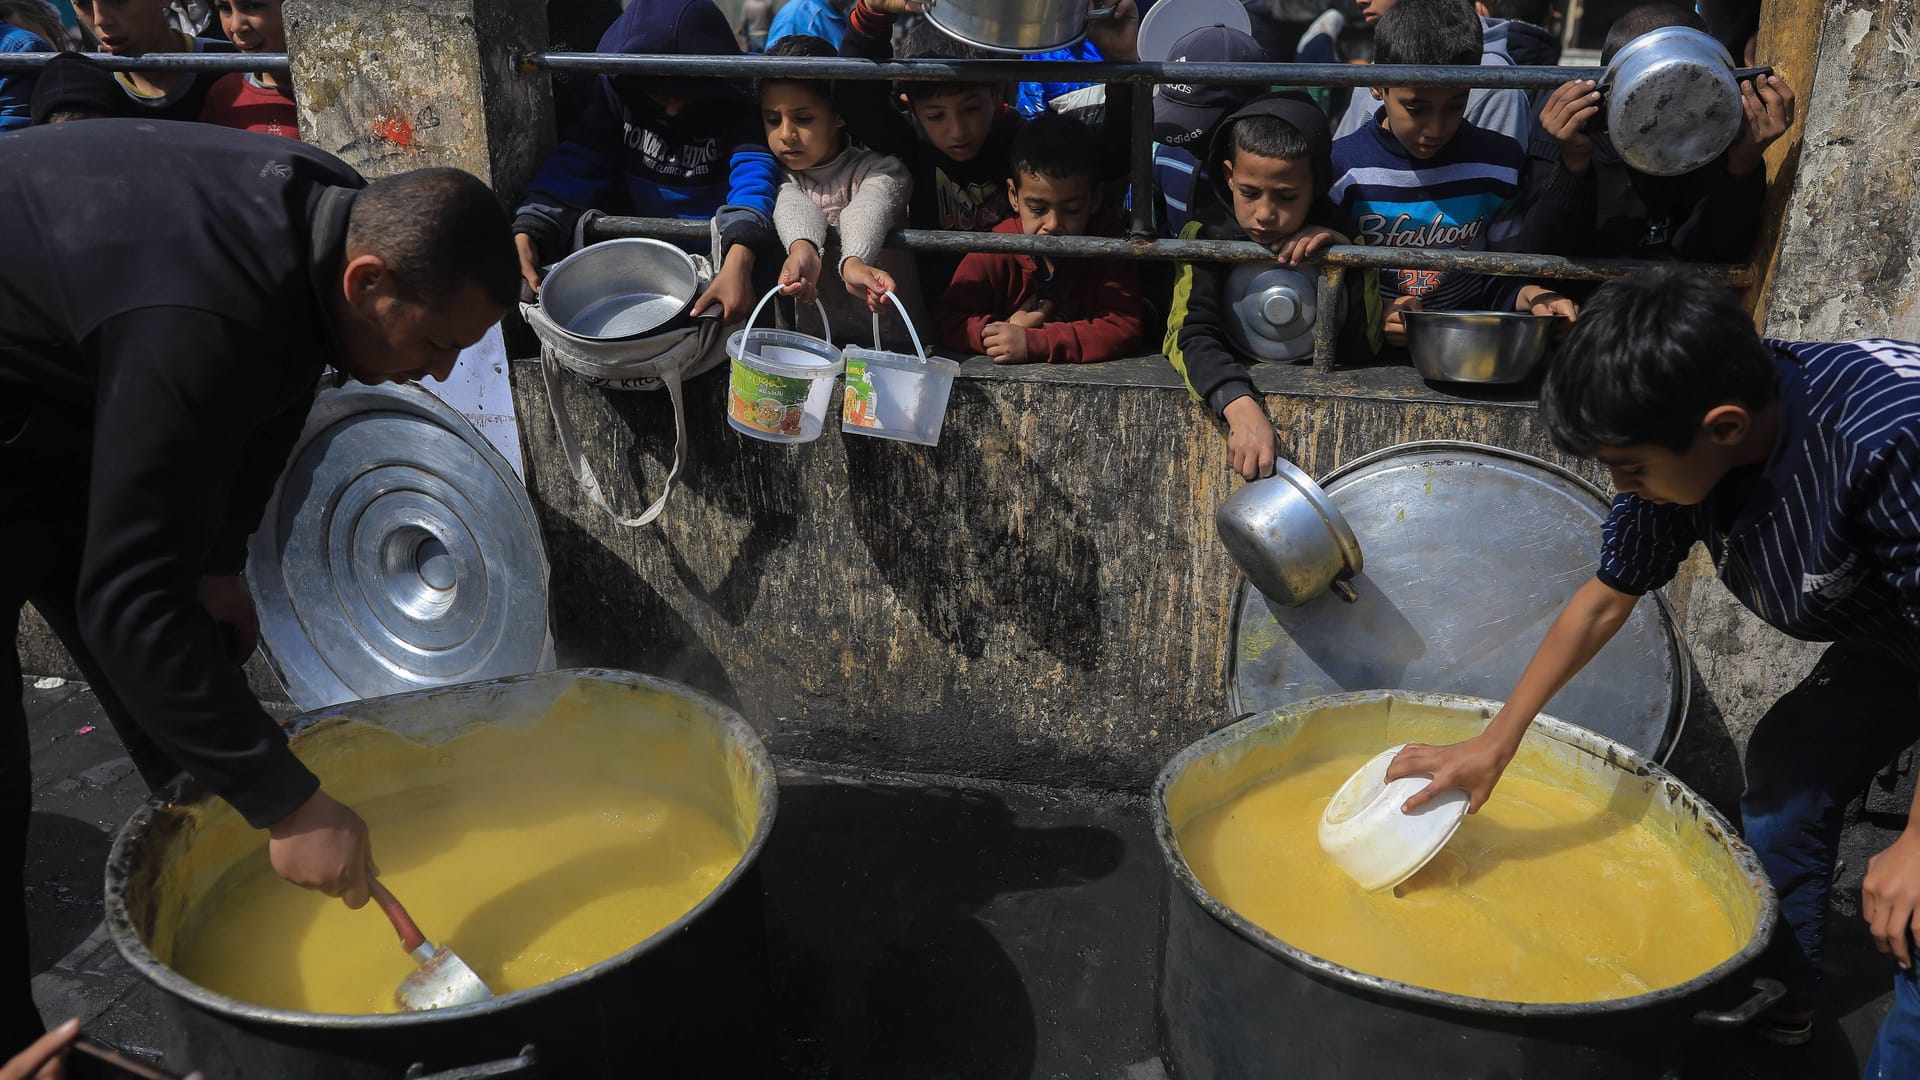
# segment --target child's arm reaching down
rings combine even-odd
[[[861,167],[864,173],[856,178],[853,194],[840,215],[839,231],[842,256],[839,272],[850,294],[865,299],[870,310],[878,311],[886,303],[885,294],[896,289],[890,274],[875,268],[890,230],[905,221],[913,183],[904,165],[895,157],[873,154]]]
[[[821,269],[820,253],[824,251],[829,227],[824,210],[802,191],[797,181],[789,179],[780,186],[774,209],[774,222],[782,249],[788,252],[778,280],[783,292],[804,304],[813,302]]]

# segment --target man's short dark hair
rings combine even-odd
[[[1480,0],[1480,5],[1485,8],[1488,16],[1492,18],[1523,21],[1544,28],[1551,19],[1554,8],[1554,0]]]
[[[1019,131],[1012,143],[1010,174],[1017,184],[1025,174],[1063,180],[1079,176],[1094,177],[1099,155],[1098,143],[1087,124],[1048,110],[1036,116]]]
[[[493,301],[505,305],[516,301],[522,278],[508,214],[494,193],[479,179],[457,168],[436,167],[420,169],[374,180],[356,197],[349,221],[346,242],[349,251],[379,255],[406,298],[420,302],[439,302],[453,297],[469,285],[479,286]]]
[[[1479,65],[1484,47],[1482,27],[1471,0],[1402,0],[1381,17],[1375,28],[1375,64]]]
[[[1692,446],[1706,412],[1729,401],[1757,410],[1773,402],[1779,393],[1775,361],[1736,294],[1688,270],[1667,269],[1611,281],[1595,292],[1547,370],[1540,398],[1540,415],[1553,444],[1570,453],[1586,455],[1599,448],[1652,443],[1680,453]]]
[[[953,38],[925,18],[919,18],[907,29],[896,51],[896,56],[901,59],[947,60],[975,60],[996,58],[992,54]],[[934,82],[903,79],[898,85],[911,101],[918,101],[933,97],[965,93],[975,90],[987,90],[991,96],[996,91],[996,84],[976,82]]]
[[[1236,155],[1242,153],[1283,160],[1294,160],[1311,158],[1312,148],[1306,135],[1295,126],[1280,117],[1256,114],[1233,121],[1231,129],[1231,149]]]
[[[772,57],[836,57],[839,50],[830,42],[817,36],[808,34],[790,34],[779,39],[765,51],[765,55]],[[829,80],[770,76],[759,80],[756,91],[771,83],[787,82],[800,84],[812,92],[831,101],[832,97],[832,84]]]
[[[1683,26],[1704,31],[1708,28],[1703,18],[1690,7],[1672,3],[1653,3],[1632,8],[1617,18],[1609,29],[1602,47],[1602,64],[1609,63],[1623,47],[1637,37],[1657,29],[1673,26]]]

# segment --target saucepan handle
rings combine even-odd
[[[1724,1011],[1702,1010],[1694,1015],[1695,1024],[1712,1027],[1737,1027],[1745,1025],[1771,1008],[1784,998],[1787,992],[1783,982],[1770,978],[1756,978],[1752,984],[1754,994],[1734,1009]]]
[[[535,1046],[530,1044],[523,1047],[517,1057],[470,1065],[428,1074],[423,1063],[413,1063],[404,1074],[405,1080],[493,1080],[493,1078],[534,1076],[538,1074],[539,1064]]]
[[[1216,732],[1250,718],[1260,714],[1258,711],[1248,711],[1232,717],[1214,726],[1211,730]]]

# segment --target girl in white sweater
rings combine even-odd
[[[908,253],[883,249],[889,229],[904,223],[912,182],[900,160],[851,145],[832,103],[829,84],[821,80],[765,79],[759,85],[759,100],[769,148],[782,167],[784,180],[777,195],[773,221],[788,255],[779,278],[784,293],[795,298],[799,329],[844,343],[871,344],[871,311],[881,315],[882,341],[890,347],[904,347],[909,340],[897,309],[883,298],[892,290],[919,320],[919,286]],[[838,52],[826,41],[808,34],[780,38],[768,56],[835,56]],[[833,333],[822,334],[813,302],[817,296],[828,312]]]

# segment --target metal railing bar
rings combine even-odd
[[[105,53],[80,54],[112,71],[188,71],[217,73],[240,72],[264,72],[277,75],[291,75],[287,54],[201,53],[161,53],[127,56]],[[62,53],[0,53],[0,72],[36,72]]]
[[[956,61],[906,60],[879,62],[843,57],[673,56],[587,52],[541,52],[519,56],[522,71],[649,75],[669,77],[714,76],[740,78],[790,77],[828,79],[982,82],[1033,82],[1058,81],[1149,84],[1158,83],[1242,84],[1303,87],[1444,86],[1508,89],[1551,89],[1574,79],[1602,79],[1606,69],[1594,67],[1301,64],[1297,63],[1154,62],[1096,63],[1008,59]],[[1762,67],[1736,70],[1735,79],[1746,79],[1773,69]]]
[[[1047,236],[922,229],[895,229],[888,235],[889,246],[924,252],[1044,255],[1067,258],[1121,258],[1174,261],[1270,262],[1274,255],[1253,242],[1188,239],[1135,240],[1109,237]],[[1321,268],[1462,270],[1499,276],[1598,281],[1666,267],[1672,264],[1646,260],[1589,259],[1530,253],[1480,252],[1346,245],[1327,248],[1315,264]],[[707,222],[662,218],[607,216],[588,225],[585,236],[590,242],[632,236],[703,244],[710,236]],[[1745,264],[1691,264],[1702,276],[1728,285],[1743,286],[1752,282],[1752,266]]]

